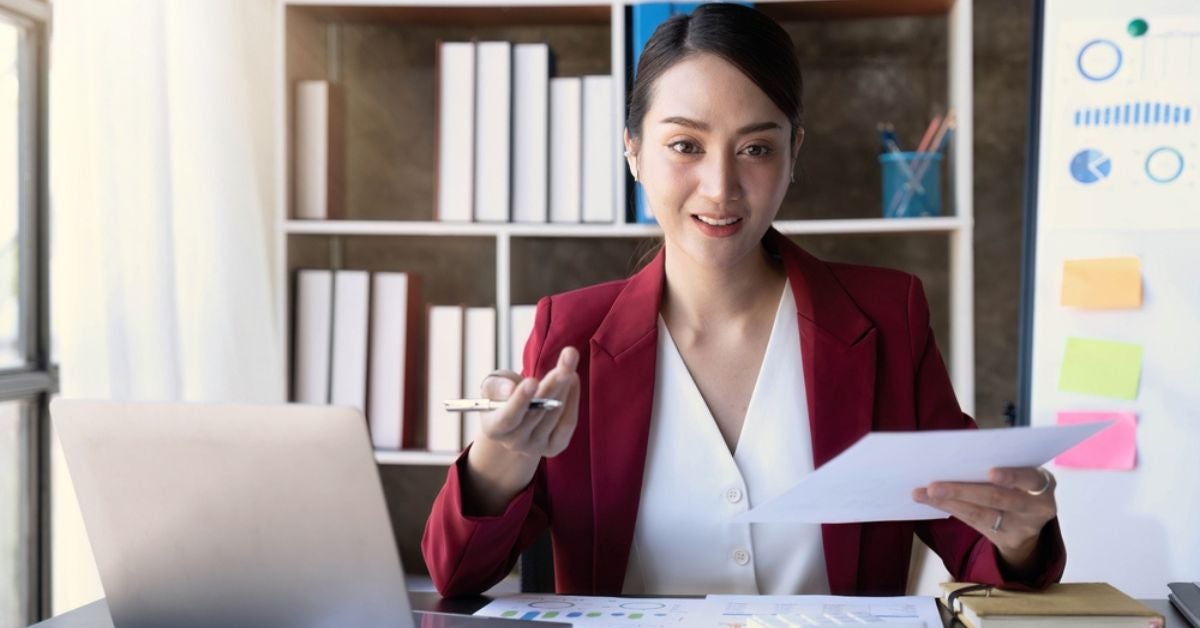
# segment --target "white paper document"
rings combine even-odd
[[[705,619],[706,601],[700,598],[635,598],[532,594],[520,594],[497,598],[474,614],[480,616],[532,621],[556,622],[591,628],[679,628],[697,626],[716,627],[715,618]]]
[[[586,628],[737,628],[809,626],[841,626],[867,623],[888,628],[940,628],[942,624],[935,600],[931,597],[759,596],[749,595],[711,595],[706,598],[652,598],[604,597],[534,594],[521,594],[497,598],[474,614],[481,616],[533,621],[564,623]]]
[[[986,482],[988,471],[995,467],[1037,467],[1107,427],[1111,421],[1078,425],[976,430],[957,430],[902,432],[872,432],[780,495],[733,518],[739,522],[835,523],[939,519],[950,516],[941,510],[913,501],[912,491],[936,481]]]
[[[709,623],[703,625],[724,628],[790,628],[794,626],[825,627],[867,624],[890,628],[941,628],[943,624],[934,598],[917,596],[897,597],[799,596],[765,596],[711,595],[706,598],[708,609],[703,615]]]

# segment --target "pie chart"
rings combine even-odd
[[[1110,158],[1099,151],[1094,149],[1085,149],[1075,154],[1070,164],[1070,173],[1073,178],[1083,184],[1091,184],[1108,177],[1111,172],[1112,166]]]

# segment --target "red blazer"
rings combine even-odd
[[[561,348],[572,345],[582,353],[578,369],[582,384],[578,426],[565,452],[542,461],[531,484],[516,496],[501,516],[479,517],[463,513],[460,477],[465,468],[465,453],[450,469],[427,522],[422,549],[436,588],[446,597],[482,593],[510,572],[521,551],[550,525],[558,593],[618,595],[622,589],[640,498],[653,398],[658,318],[663,287],[663,252],[633,277],[544,298],[538,304],[534,329],[523,353],[527,376],[541,377],[555,366]],[[815,464],[819,467],[871,430],[972,429],[976,423],[961,411],[930,328],[928,305],[919,279],[903,272],[819,261],[772,229],[763,242],[783,263],[796,301]],[[955,579],[1019,588],[1040,588],[1061,578],[1066,554],[1056,520],[1045,526],[1039,548],[1040,576],[1030,581],[1012,581],[1002,572],[994,546],[979,533],[954,518],[928,521],[822,525],[822,533],[828,580],[833,594],[896,595],[905,594],[913,532],[936,551]]]

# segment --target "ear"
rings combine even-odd
[[[631,135],[627,127],[623,133],[623,141],[625,149],[625,155],[628,166],[632,175],[637,179],[637,167],[636,160],[638,143]]]
[[[805,131],[803,127],[797,127],[792,145],[792,162],[793,168],[798,158],[798,156],[800,149],[805,137]]]

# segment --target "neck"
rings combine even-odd
[[[765,311],[773,313],[786,280],[786,274],[780,266],[770,260],[765,249],[760,247],[732,267],[715,267],[698,263],[668,242],[665,253],[665,285],[663,297],[662,314],[673,333],[687,330],[701,335],[710,330],[737,328],[756,323],[759,315]]]

